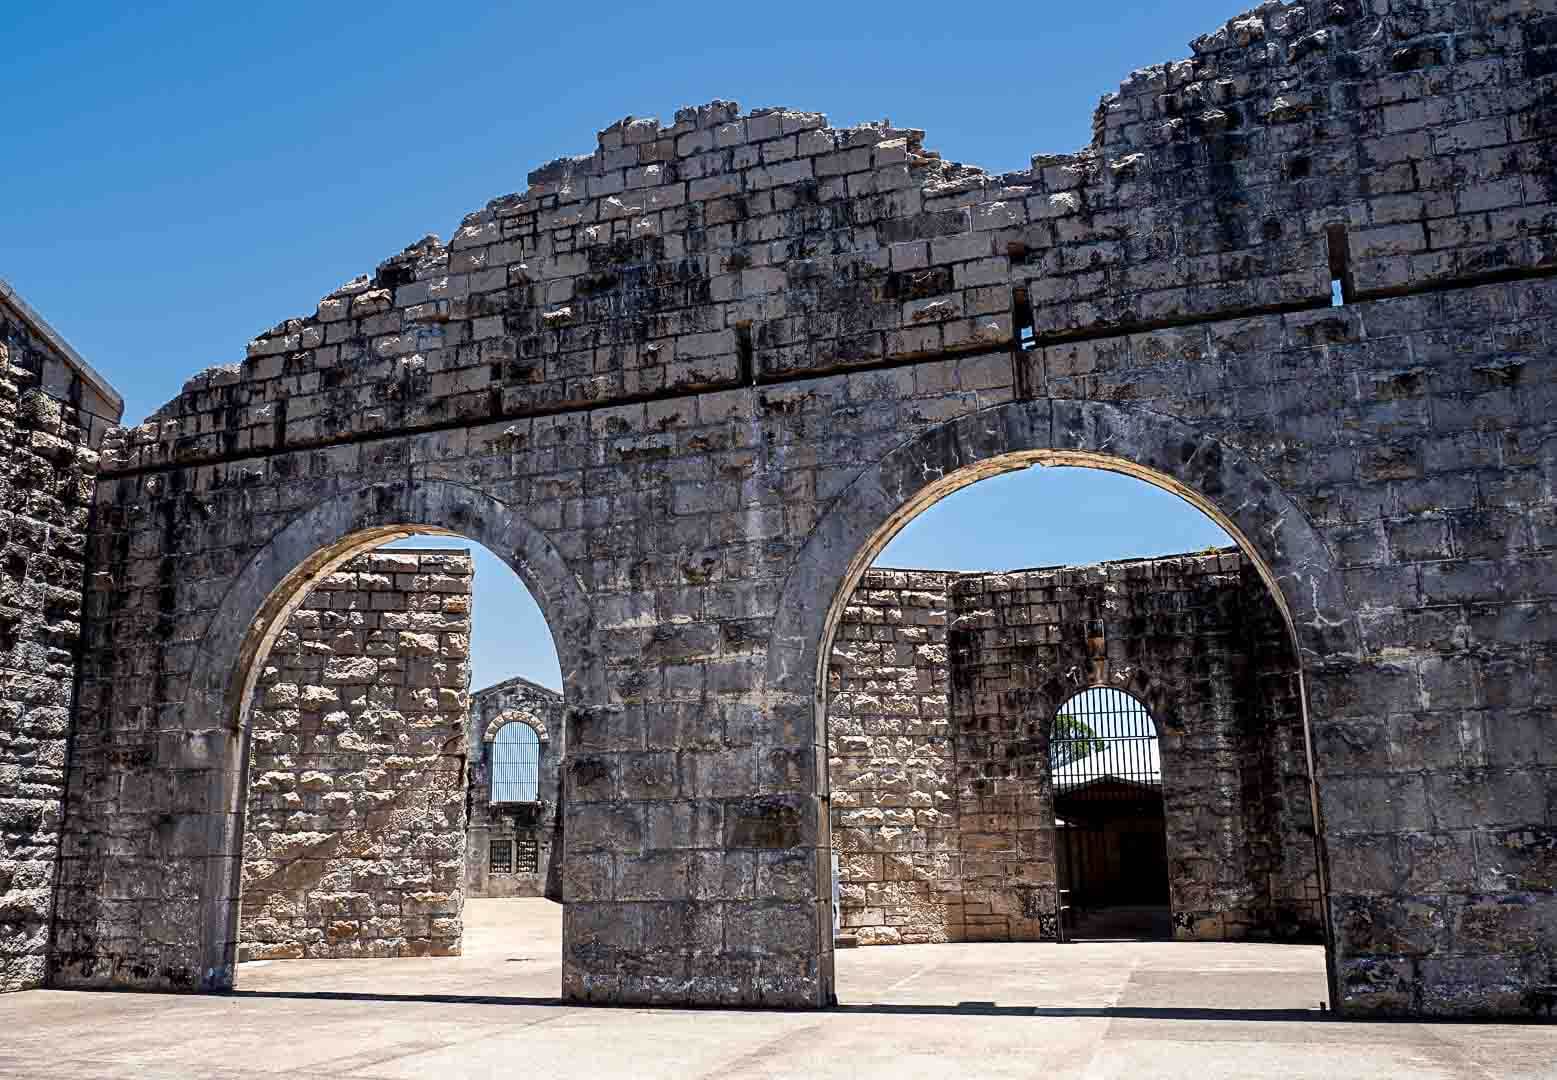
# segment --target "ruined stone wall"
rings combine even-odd
[[[1053,808],[1048,763],[1053,717],[1071,696],[1093,685],[1127,690],[1145,705],[1158,727],[1168,845],[1170,899],[1176,937],[1211,939],[1321,932],[1311,821],[1301,821],[1290,804],[1290,784],[1308,781],[1300,712],[1290,688],[1298,670],[1289,640],[1267,631],[1281,622],[1273,601],[1240,555],[1226,552],[988,575],[960,575],[954,580],[951,643],[963,832],[981,855],[964,861],[964,898],[989,904],[988,934],[1005,938],[1053,935],[1053,923],[1026,913],[1055,911]]]
[[[118,420],[120,407],[80,374],[52,339],[15,307],[0,298],[0,553],[0,993],[39,986],[44,981],[66,776],[66,761],[81,643],[86,542],[101,439]]]
[[[513,678],[471,694],[467,734],[470,753],[466,890],[469,896],[487,897],[542,896],[561,901],[561,795],[560,768],[566,749],[562,694],[521,678]],[[535,804],[494,804],[492,800],[493,740],[502,725],[513,722],[525,723],[538,733],[540,745],[537,797]],[[511,871],[495,871],[491,863],[491,842],[507,843],[511,857]]]
[[[473,562],[468,551],[395,549],[359,555],[316,583],[265,656],[249,718],[252,734],[244,844],[240,957],[245,959],[381,957],[458,954],[461,945],[466,812],[466,728]]]
[[[529,174],[529,187],[467,215],[447,248],[431,236],[323,299],[310,316],[284,321],[252,341],[244,365],[206,371],[125,442],[123,466],[167,464],[215,454],[330,445],[340,434],[386,432],[461,419],[477,424],[536,411],[629,404],[643,396],[745,387],[757,381],[1004,347],[1019,320],[1043,343],[1330,303],[1336,278],[1352,300],[1553,265],[1557,251],[1547,216],[1554,162],[1543,126],[1550,114],[1556,15],[1543,0],[1457,2],[1321,0],[1266,6],[1192,42],[1194,58],[1138,69],[1098,106],[1093,144],[1077,154],[1036,154],[1028,170],[994,177],[925,149],[923,131],[872,124],[837,131],[822,114],[771,108],[746,116],[730,101],[681,110],[671,125],[630,117],[601,132],[594,153],[558,159]],[[965,374],[988,389],[995,372],[970,363]]]
[[[954,751],[948,699],[950,670],[947,661],[947,587],[952,574],[872,569],[854,591],[835,634],[829,667],[828,764],[833,849],[839,856],[841,925],[864,945],[962,940]]]
[[[1193,58],[1145,69],[1104,99],[1092,146],[999,177],[938,159],[919,132],[718,103],[606,128],[590,154],[537,169],[529,189],[471,213],[449,245],[423,241],[253,341],[244,362],[203,372],[148,422],[107,440],[90,551],[95,566],[67,814],[55,974],[61,985],[224,986],[231,983],[236,853],[229,850],[243,735],[229,688],[294,572],[413,523],[470,536],[507,560],[535,595],[556,635],[568,704],[563,994],[573,1000],[823,1005],[833,993],[819,686],[832,619],[882,540],[906,516],[978,475],[1044,460],[1145,473],[1223,516],[1270,571],[1300,642],[1331,870],[1337,1004],[1345,1011],[1514,1014],[1557,976],[1557,949],[1534,928],[1557,925],[1557,825],[1546,800],[1553,704],[1557,322],[1557,48],[1551,0],[1272,3],[1195,42]]]
[[[1049,748],[1054,714],[1074,694],[1093,685],[1125,689],[1146,703],[1160,729],[1175,935],[1183,938],[1320,937],[1322,927],[1296,660],[1275,602],[1245,559],[1232,551],[998,574],[870,570],[844,609],[829,668],[829,760],[834,849],[839,851],[844,927],[865,944],[939,940],[1039,940],[1055,938],[1057,871]]]

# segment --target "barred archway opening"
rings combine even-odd
[[[1126,937],[1164,938],[1172,936],[1167,829],[1163,792],[1163,763],[1156,724],[1143,702],[1127,692],[1110,686],[1093,686],[1079,692],[1062,704],[1052,720],[1049,759],[1055,818],[1061,936],[1069,940]]]

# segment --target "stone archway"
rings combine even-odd
[[[1297,505],[1251,461],[1172,416],[1101,402],[1039,400],[1000,405],[946,423],[902,444],[859,474],[826,511],[798,556],[781,592],[765,676],[771,708],[797,730],[810,732],[820,760],[825,761],[827,698],[825,670],[832,635],[854,586],[882,548],[910,519],[943,497],[982,478],[1035,465],[1085,466],[1133,475],[1183,497],[1226,529],[1253,563],[1281,611],[1303,670],[1336,673],[1361,655],[1361,631],[1347,608],[1332,553]],[[1322,813],[1316,788],[1313,797],[1321,884],[1327,880]],[[1327,962],[1335,991],[1335,944],[1327,930]],[[1313,717],[1304,701],[1305,732],[1312,730]],[[1309,776],[1314,777],[1311,736],[1308,740]],[[825,768],[817,769],[818,784],[825,784]],[[821,969],[832,971],[825,954]]]
[[[504,561],[518,576],[536,600],[557,644],[566,693],[575,692],[586,678],[592,655],[590,614],[580,584],[547,538],[523,517],[489,495],[450,481],[424,480],[414,484],[372,484],[314,506],[282,529],[247,563],[223,597],[197,655],[182,716],[184,768],[201,772],[206,779],[204,844],[205,864],[199,907],[202,989],[224,989],[232,986],[237,944],[249,733],[246,718],[259,666],[275,636],[313,584],[361,551],[419,532],[457,535],[482,544]]]
[[[487,744],[493,743],[502,728],[515,723],[522,724],[532,729],[536,734],[538,741],[543,744],[548,743],[549,735],[543,720],[526,711],[510,709],[497,714],[486,726],[482,734],[482,741]]]

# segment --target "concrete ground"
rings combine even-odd
[[[544,900],[470,901],[465,956],[441,959],[271,962],[242,965],[235,995],[197,997],[38,991],[0,997],[0,1076],[36,1079],[326,1077],[377,1080],[423,1077],[738,1078],[993,1077],[1098,1078],[1473,1078],[1557,1077],[1557,1025],[1382,1024],[1333,1021],[1317,1011],[1325,994],[1322,952],[1315,947],[1119,941],[1068,945],[978,944],[858,949],[838,953],[841,1007],[820,1013],[578,1008],[559,1004],[560,909]]]

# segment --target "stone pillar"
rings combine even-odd
[[[0,516],[0,992],[37,988],[45,979],[72,716],[79,662],[88,524],[102,435],[118,420],[122,404],[81,368],[68,346],[0,281],[0,489],[6,494]]]

